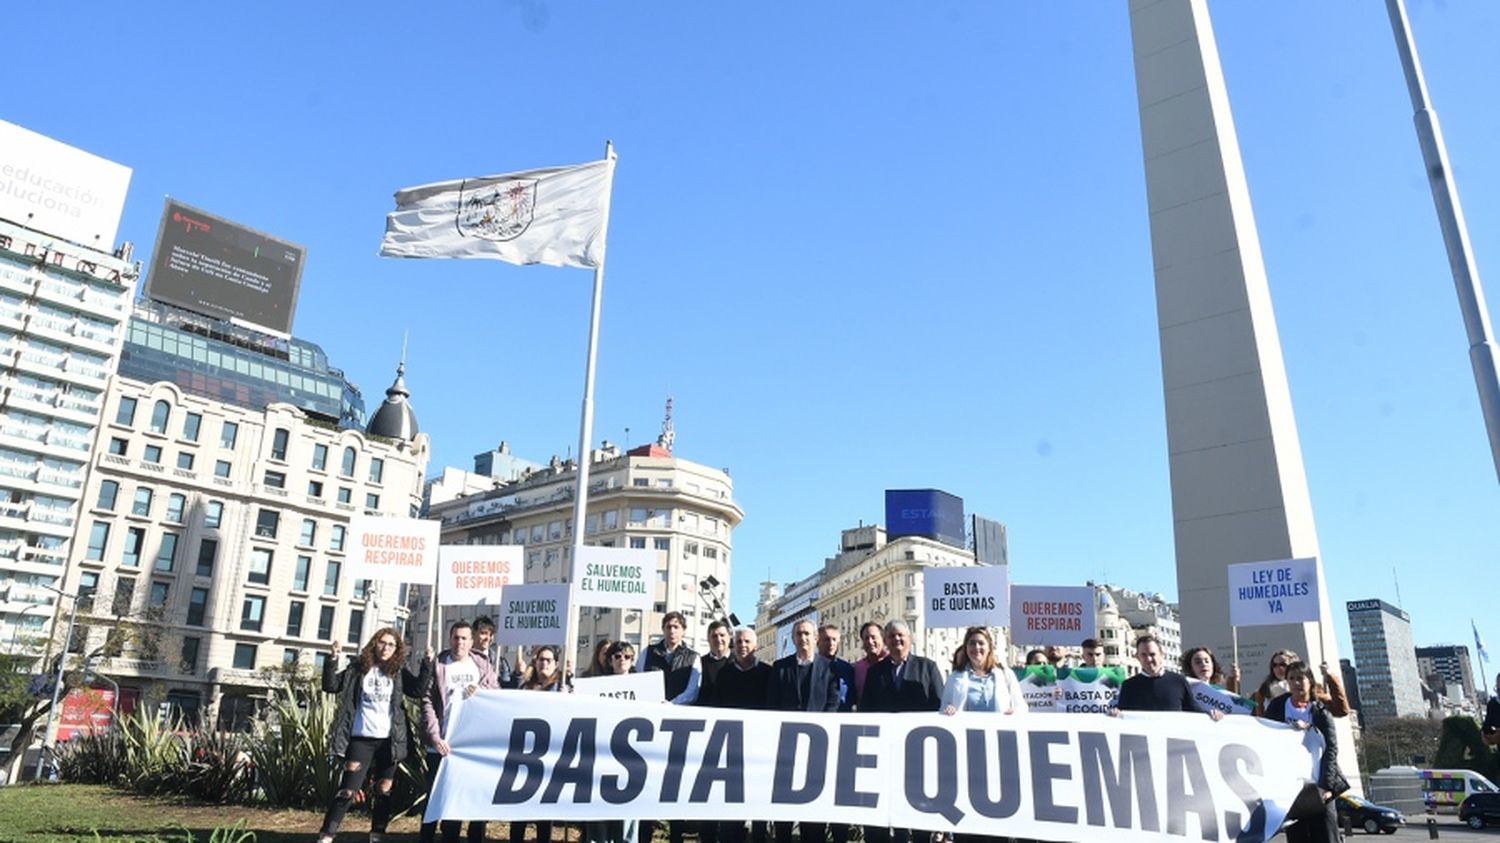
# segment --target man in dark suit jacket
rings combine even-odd
[[[881,712],[940,711],[944,681],[940,669],[931,659],[912,654],[910,631],[905,622],[894,620],[887,623],[884,629],[887,657],[869,669],[858,707],[863,712]],[[913,836],[910,829],[890,829],[866,827],[865,831],[867,843],[909,843]]]
[[[840,701],[838,680],[832,672],[830,662],[816,652],[817,631],[812,621],[802,620],[794,625],[792,635],[795,653],[774,662],[767,693],[767,710],[837,712]],[[803,821],[801,825],[801,843],[825,843],[827,829],[826,824]],[[775,843],[791,843],[793,822],[775,821],[774,826]]]

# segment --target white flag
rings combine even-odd
[[[544,264],[556,266],[597,267],[603,259],[606,221],[614,164],[612,158],[589,163],[437,183],[401,190],[395,194],[397,209],[390,214],[379,254],[389,257],[424,258],[489,258],[517,264]]]

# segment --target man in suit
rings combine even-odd
[[[944,682],[940,669],[931,659],[911,653],[910,629],[901,620],[892,620],[884,628],[887,657],[869,669],[859,707],[864,712],[940,711]],[[913,834],[910,829],[865,828],[867,843],[910,843]]]
[[[829,660],[816,652],[817,631],[812,621],[802,620],[794,625],[792,633],[794,653],[774,662],[767,693],[767,710],[834,712],[840,707],[839,683],[831,668]],[[824,843],[827,831],[825,823],[801,822],[801,843]],[[775,843],[791,843],[793,822],[777,820],[774,824]]]

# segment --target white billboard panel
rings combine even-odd
[[[0,218],[103,251],[112,251],[132,171],[126,167],[0,119]]]

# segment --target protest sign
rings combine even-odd
[[[1253,714],[1255,704],[1253,700],[1242,697],[1224,688],[1186,676],[1194,701],[1200,709],[1206,712],[1217,710],[1225,714]]]
[[[1121,685],[1127,677],[1124,667],[1079,667],[1063,668],[1059,673],[1057,681],[1060,693],[1057,710],[1066,713],[1107,713],[1115,706]]]
[[[1048,645],[1077,646],[1082,640],[1095,636],[1094,588],[1088,586],[1011,586],[1010,631],[1012,643],[1019,645]]]
[[[574,683],[574,695],[579,696],[634,701],[640,703],[662,703],[665,698],[665,684],[659,671],[641,672],[632,671],[628,674],[577,679]]]
[[[790,822],[833,822],[993,836],[1124,841],[1265,840],[1275,832],[1312,769],[1300,734],[1288,726],[1255,718],[1232,718],[1216,723],[1198,714],[1129,712],[1119,717],[1008,717],[963,711],[955,715],[770,712],[641,704],[587,697],[481,691],[467,702],[449,729],[450,752],[442,761],[427,809],[427,819],[542,820],[565,816],[574,821],[664,816],[689,820],[744,820],[771,817]]]
[[[576,591],[577,605],[628,609],[651,610],[654,600],[654,586],[660,551],[654,550],[585,546],[578,549],[575,561]]]
[[[501,588],[522,578],[523,547],[518,545],[442,545],[439,554],[438,600],[441,606],[495,605],[499,599]]]
[[[1316,558],[1297,559],[1234,564],[1227,566],[1230,623],[1233,627],[1321,621],[1318,581],[1318,566]]]
[[[990,627],[1005,626],[1009,618],[1009,595],[1007,571],[1004,566],[932,566],[924,568],[923,585],[925,608],[923,623],[927,628],[981,626]]]
[[[563,643],[568,609],[569,588],[567,584],[551,583],[515,584],[505,586],[500,593],[495,643],[503,646]]]
[[[1027,703],[1029,712],[1053,712],[1058,710],[1060,692],[1057,686],[1057,673],[1055,668],[1049,664],[1028,666],[1014,669],[1022,695]]]
[[[350,578],[432,585],[437,574],[440,522],[432,520],[357,514],[350,518],[345,575]]]

